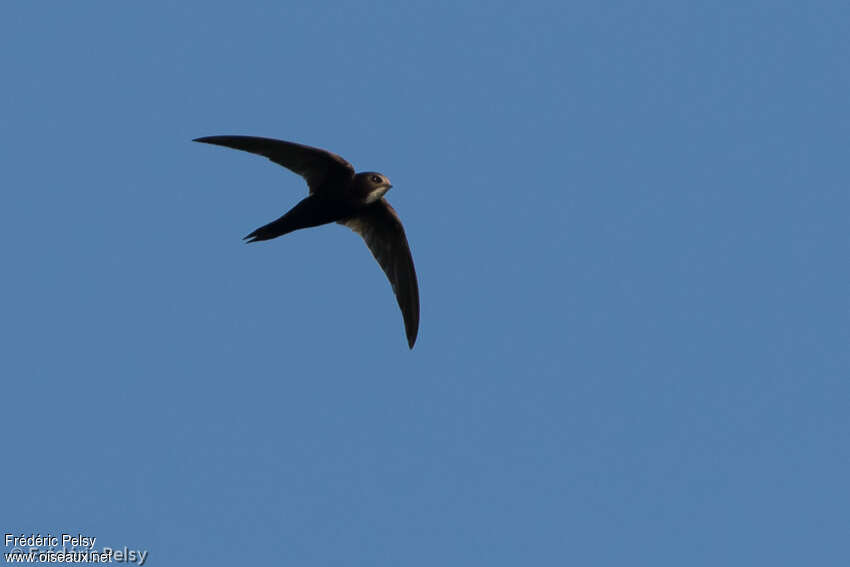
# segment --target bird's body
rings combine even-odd
[[[402,224],[394,210],[382,196],[393,186],[385,176],[376,172],[356,173],[352,165],[336,154],[317,148],[274,139],[245,136],[213,136],[194,139],[194,141],[224,146],[262,155],[302,176],[307,182],[310,194],[281,217],[255,230],[244,238],[249,242],[269,240],[296,230],[334,222],[345,225],[362,236],[391,283],[404,319],[408,344],[412,349],[418,331],[419,313],[418,287],[414,266]]]

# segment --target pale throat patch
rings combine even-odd
[[[374,190],[369,193],[366,198],[366,203],[372,203],[378,200],[386,194],[390,187],[382,187]]]

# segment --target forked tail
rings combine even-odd
[[[338,207],[331,205],[311,194],[300,202],[282,217],[255,230],[244,238],[248,243],[253,242],[267,240],[281,236],[299,229],[322,225],[339,220],[347,215]]]

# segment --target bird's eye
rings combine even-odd
[[[381,179],[379,176],[375,175],[374,174],[371,178],[371,181],[376,184],[381,183]]]

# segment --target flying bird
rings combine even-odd
[[[335,222],[346,226],[361,236],[388,278],[402,313],[409,348],[413,348],[417,336],[419,321],[419,299],[416,273],[403,226],[397,214],[383,196],[392,186],[388,178],[381,173],[373,172],[356,173],[352,165],[341,157],[325,150],[296,143],[267,138],[247,136],[223,135],[196,138],[192,141],[223,146],[261,155],[305,178],[310,194],[278,219],[258,228],[244,238],[248,243],[272,239],[296,230]]]

